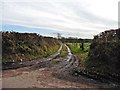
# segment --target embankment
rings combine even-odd
[[[54,53],[59,49],[60,45],[61,42],[58,40],[54,38],[50,37],[44,37],[35,33],[26,33],[10,32],[2,32],[2,61],[3,63],[8,62],[18,62],[23,61],[34,60],[39,58],[48,56]]]
[[[81,70],[78,72],[89,77],[91,77],[95,79],[99,79],[103,81],[105,81],[109,80],[113,82],[116,81],[114,82],[119,82],[120,84],[120,29],[115,29],[117,30],[111,30],[103,32],[98,35],[95,36],[91,45],[90,48],[87,60],[86,61],[86,65],[84,70]]]

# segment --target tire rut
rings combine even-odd
[[[19,68],[33,66],[34,67],[35,66],[39,66],[37,65],[41,64],[41,66],[45,67],[45,62],[47,62],[51,61],[51,60],[56,58],[59,57],[60,53],[62,49],[62,45],[61,45],[57,52],[57,53],[54,54],[49,56],[50,57],[39,59],[40,60],[35,60],[22,62],[18,62],[14,63],[16,62],[7,63],[2,65],[2,70],[16,69]]]
[[[8,72],[4,73],[4,75],[6,74],[7,77],[3,78],[3,87],[21,87],[21,86],[26,88],[27,87],[38,88],[43,87],[48,88],[61,88],[59,87],[65,88],[69,88],[67,87],[74,88],[96,88],[103,87],[103,85],[102,84],[86,78],[82,77],[83,76],[77,77],[73,76],[72,74],[74,70],[75,69],[80,65],[80,61],[76,56],[71,53],[71,51],[67,45],[64,46],[66,46],[68,51],[68,55],[65,57],[61,57],[61,52],[63,45],[61,45],[61,46],[57,53],[47,58],[45,58],[36,62],[32,63],[33,64],[29,67],[25,67],[26,69],[26,70],[23,68],[16,70],[11,74],[11,71],[8,70]],[[12,77],[9,77],[9,75],[10,73]],[[23,82],[27,82],[25,84],[21,83]],[[16,85],[14,84],[15,82],[16,84]],[[55,60],[58,59],[57,61]],[[17,75],[20,74],[22,75]]]

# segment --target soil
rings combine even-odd
[[[102,88],[112,88],[114,87],[114,83],[113,85],[99,82],[92,79],[81,76],[77,77],[72,75],[72,71],[79,65],[78,63],[79,61],[75,56],[74,54],[73,56],[70,50],[68,46],[68,55],[65,57],[60,57],[60,53],[61,49],[58,50],[58,54],[52,56],[55,57],[50,59],[47,58],[37,62],[31,65],[32,66],[17,68],[18,69],[3,70],[2,75],[2,87],[5,88],[93,88],[97,89]]]

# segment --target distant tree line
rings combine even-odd
[[[60,40],[64,43],[80,43],[84,41],[85,42],[91,42],[92,40],[93,39],[88,39],[76,38],[71,38],[73,37],[66,38],[62,37]]]
[[[66,38],[62,37],[60,40],[64,43],[74,43],[74,46],[77,46],[78,42],[80,45],[80,47],[83,51],[84,49],[84,43],[88,42],[92,42],[92,39],[87,39],[75,38],[71,38],[73,37]]]

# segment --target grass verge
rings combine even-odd
[[[75,54],[81,61],[81,65],[79,66],[84,67],[86,58],[88,57],[88,53],[89,49],[91,43],[84,43],[84,50],[83,50],[80,48],[80,44],[78,43],[72,43],[68,44],[73,54]]]
[[[44,47],[32,46],[32,48],[31,50],[28,46],[27,48],[28,48],[24,54],[18,53],[12,54],[2,58],[2,62],[4,63],[5,62],[13,62],[13,60],[16,62],[18,62],[22,60],[23,61],[28,61],[35,60],[41,58],[46,57],[53,54],[57,52],[60,47],[60,45],[56,45],[53,47],[48,47],[50,48]]]
[[[61,52],[61,56],[64,57],[68,54],[67,48],[64,44]]]

